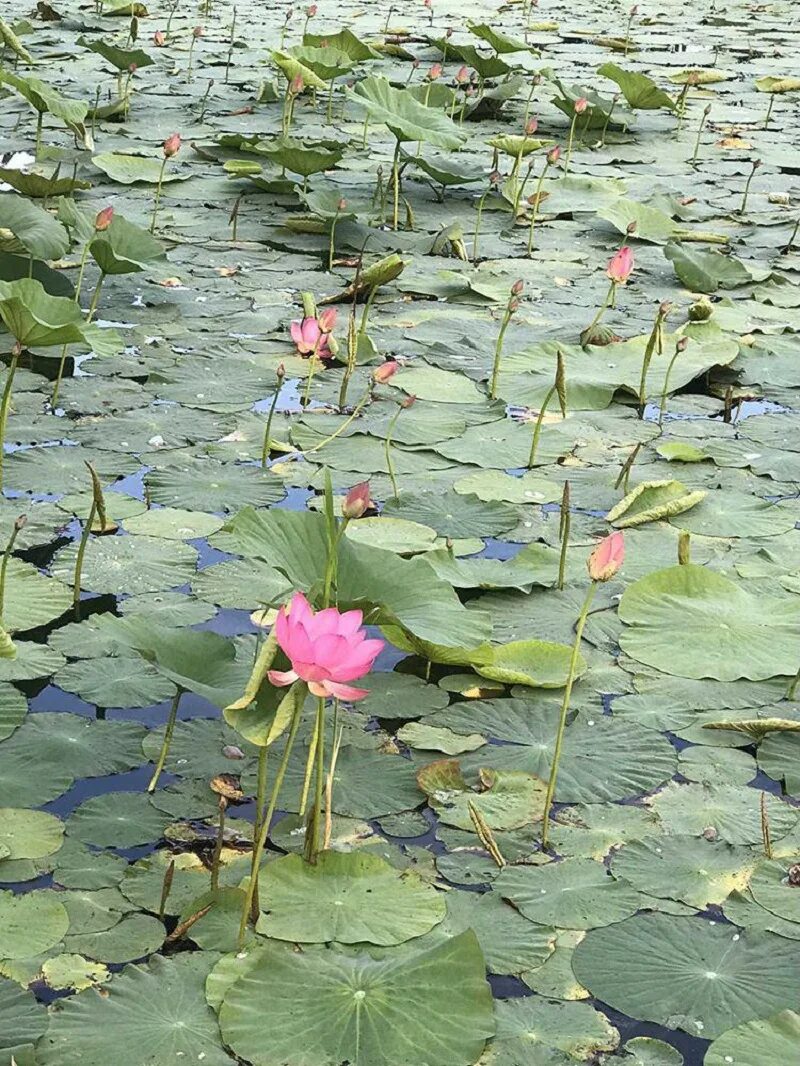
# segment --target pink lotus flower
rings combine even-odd
[[[357,519],[361,517],[371,505],[370,487],[368,482],[361,482],[354,486],[346,495],[342,504],[342,513],[345,518],[349,520]]]
[[[602,540],[590,555],[587,564],[590,576],[593,581],[605,582],[614,577],[623,564],[625,551],[624,546],[624,540],[622,532],[616,531]]]
[[[588,100],[583,97],[579,97],[574,103],[574,109],[575,113],[579,115],[584,113],[587,109],[589,105]]]
[[[305,681],[313,695],[320,697],[334,697],[350,701],[362,699],[369,691],[347,684],[367,674],[385,644],[381,639],[366,639],[366,632],[361,626],[363,615],[359,609],[342,613],[337,608],[328,608],[315,613],[304,595],[297,591],[288,605],[281,608],[275,626],[277,643],[291,661],[292,670],[286,671],[269,670],[268,676],[271,683],[282,688],[300,680]]]
[[[634,257],[632,249],[627,246],[623,246],[608,263],[607,270],[607,275],[612,282],[616,284],[622,284],[626,283],[632,272],[634,267]]]
[[[313,316],[308,316],[299,321],[292,321],[290,329],[291,337],[299,354],[306,356],[315,356],[321,359],[332,358],[332,353],[328,344],[330,333],[323,330],[318,319]]]

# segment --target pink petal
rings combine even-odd
[[[324,686],[328,694],[339,699],[351,702],[354,702],[363,698],[369,693],[369,690],[354,687],[330,681],[326,681]]]
[[[299,346],[303,341],[301,323],[295,320],[291,322],[290,331],[291,338],[294,343]]]
[[[313,648],[314,656],[314,662],[329,673],[335,670],[338,664],[348,659],[349,648],[347,639],[334,633],[322,635],[314,644]]]
[[[267,675],[270,682],[277,687],[285,687],[290,685],[299,679],[297,674],[293,670],[285,671],[269,670]]]
[[[360,610],[353,610],[341,614],[339,620],[338,632],[342,635],[348,636],[356,633],[363,621],[363,612]]]

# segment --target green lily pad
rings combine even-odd
[[[739,1066],[759,1066],[764,1062],[790,1062],[800,1039],[800,1014],[787,1009],[766,1018],[750,1021],[734,1027],[721,1035],[709,1048],[704,1061],[706,1066],[727,1066],[733,1061]]]
[[[681,482],[674,480],[646,481],[638,485],[607,513],[607,520],[618,528],[625,528],[682,514],[704,500],[707,494],[704,490],[690,492]]]
[[[4,808],[0,810],[0,842],[5,852],[3,859],[34,859],[49,855],[58,850],[61,845],[64,831],[63,824],[58,818],[45,812],[24,809]]]
[[[42,890],[19,895],[6,891],[0,892],[0,956],[5,959],[23,959],[44,953],[60,941],[67,931],[69,924],[67,912],[53,890]]]
[[[70,816],[67,823],[67,833],[80,841],[100,847],[127,848],[157,840],[161,837],[169,821],[168,817],[153,806],[146,794],[132,792],[111,792],[85,800]]]
[[[162,166],[163,158],[137,155],[129,155],[111,152],[105,152],[92,157],[92,164],[108,176],[112,181],[127,185],[141,182],[155,185],[158,181]],[[190,175],[178,172],[168,165],[164,170],[163,183],[186,180]]]

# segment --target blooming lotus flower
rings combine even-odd
[[[315,613],[304,595],[298,591],[287,606],[281,608],[275,626],[277,643],[291,661],[292,669],[287,671],[269,670],[268,677],[272,684],[283,688],[299,680],[306,682],[312,694],[319,697],[334,697],[350,701],[361,699],[368,694],[368,690],[354,687],[347,683],[367,675],[385,643],[379,639],[368,639],[362,625],[363,615],[360,610],[341,612],[335,608],[328,608]]]
[[[610,261],[607,268],[607,275],[612,282],[616,284],[622,284],[626,283],[632,272],[634,267],[634,257],[632,249],[627,246],[623,246]]]
[[[590,555],[587,564],[590,576],[593,581],[605,582],[614,577],[621,567],[624,560],[624,541],[622,532],[616,531],[603,539]]]
[[[323,330],[318,319],[314,316],[306,316],[300,321],[292,321],[290,329],[291,337],[299,354],[306,356],[316,356],[321,359],[331,358],[333,354],[329,347],[328,340],[330,333]]]

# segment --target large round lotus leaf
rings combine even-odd
[[[453,487],[456,492],[464,494],[475,494],[483,501],[499,501],[514,504],[526,504],[555,503],[560,501],[563,489],[557,482],[549,480],[531,472],[518,476],[496,471],[480,471],[462,478],[455,482]]]
[[[126,185],[141,182],[157,184],[162,167],[163,158],[105,152],[92,157],[93,165],[105,173],[112,181]],[[168,167],[164,171],[162,181],[166,182],[186,180],[191,175],[178,173]]]
[[[625,1050],[630,1059],[626,1057],[626,1066],[684,1066],[684,1058],[680,1051],[670,1044],[648,1037],[637,1037],[625,1043]]]
[[[623,651],[632,658],[670,674],[692,678],[709,677],[725,681],[747,678],[754,680],[793,674],[797,668],[797,650],[800,639],[800,600],[793,597],[774,598],[767,595],[756,595],[704,567],[688,564],[658,571],[631,584],[623,594],[619,607],[619,616],[627,625],[619,640]]]
[[[143,958],[158,950],[163,943],[166,933],[161,921],[150,915],[132,914],[124,917],[117,924],[106,930],[66,935],[64,942],[65,948],[68,952],[80,954],[101,962],[112,964],[119,964]]]
[[[652,812],[634,805],[614,803],[599,803],[567,807],[558,812],[549,834],[552,847],[557,853],[566,857],[578,857],[602,860],[612,848],[616,848],[629,841],[645,839],[658,833],[658,822]]]
[[[16,982],[0,978],[0,1062],[11,1062],[2,1055],[4,1051],[27,1044],[34,1044],[47,1028],[48,1017],[44,1006],[38,1003],[32,993],[19,987]]]
[[[494,890],[499,892],[513,904],[527,918],[539,924],[575,929],[587,929],[620,921],[634,913],[641,906],[641,897],[634,887],[620,880],[615,880],[603,865],[590,860],[567,859],[538,866],[505,866],[494,883]]]
[[[658,838],[629,843],[613,856],[611,867],[614,876],[621,878],[648,895],[685,902],[701,911],[711,904],[721,904],[733,890],[744,891],[759,860],[753,852],[743,847],[734,847],[722,842],[711,843],[700,837],[674,836],[659,836]]]
[[[492,536],[510,529],[517,523],[519,515],[515,507],[496,501],[484,501],[473,495],[459,494],[450,490],[443,492],[401,492],[398,496],[387,501],[383,510],[384,516],[408,519],[435,529],[440,535],[453,538],[480,537]]]
[[[267,507],[281,500],[285,493],[283,482],[259,467],[225,465],[210,460],[196,461],[154,470],[146,475],[145,482],[152,501],[165,506],[212,513],[235,512],[246,506]]]
[[[71,622],[55,630],[49,639],[50,646],[59,652],[69,657],[88,658],[106,657],[129,651],[129,647],[119,630],[117,616],[108,613],[91,616],[80,622]]]
[[[149,620],[161,625],[172,627],[196,625],[209,620],[215,613],[212,606],[177,592],[163,591],[155,593],[145,594],[124,599],[119,605],[120,613],[126,617],[145,617]]]
[[[62,847],[53,858],[54,882],[66,888],[94,891],[115,886],[120,882],[128,867],[128,861],[109,852],[100,852],[90,849],[73,838],[66,837]]]
[[[779,1012],[767,1018],[746,1022],[727,1031],[716,1040],[707,1051],[703,1066],[765,1066],[769,1064],[789,1064],[796,1058],[800,1040],[800,1014],[788,1009]]]
[[[406,369],[400,378],[395,378],[393,383],[402,388],[406,393],[416,395],[419,400],[431,400],[440,403],[469,404],[477,402],[483,397],[476,384],[463,374],[455,373],[428,366],[422,365]]]
[[[91,991],[59,1002],[46,1035],[37,1047],[37,1061],[43,1066],[61,1066],[70,1061],[80,1061],[83,1066],[108,1066],[112,1061],[126,1066],[148,1063],[201,1063],[205,1066],[231,1066],[232,1060],[223,1049],[216,1020],[204,997],[203,988],[209,965],[200,953],[188,953],[169,960],[156,955],[146,966],[129,966],[100,992]]]
[[[436,685],[427,684],[419,678],[410,674],[386,671],[373,673],[365,679],[364,686],[370,692],[359,704],[359,709],[368,715],[380,718],[418,718],[442,709],[448,705],[448,694]]]
[[[152,805],[147,795],[134,792],[112,792],[90,798],[76,808],[67,823],[68,834],[83,842],[102,847],[127,848],[156,841],[161,837],[169,819]]]
[[[87,933],[102,932],[118,924],[124,914],[134,909],[117,887],[111,887],[93,891],[77,890],[67,890],[60,895],[60,900],[67,910],[70,921],[69,935]]]
[[[222,519],[202,512],[190,511],[168,507],[150,509],[125,521],[125,529],[132,534],[142,534],[172,540],[188,540],[206,537],[220,529],[223,524]]]
[[[763,864],[752,878],[749,886],[750,894],[757,904],[774,914],[789,921],[800,922],[800,895],[789,878],[788,869],[790,862],[783,863],[775,861]]]
[[[196,570],[197,550],[183,543],[144,536],[115,536],[90,539],[87,545],[82,568],[81,585],[83,589],[99,593],[123,594],[138,594],[158,591],[179,586],[190,580]],[[72,584],[74,577],[77,546],[73,545],[62,550],[57,555],[52,568],[55,575]]]
[[[711,922],[704,919],[663,914],[641,914],[614,925],[590,931],[573,955],[573,968],[578,979],[602,1002],[633,1017],[685,1030],[696,1036],[713,1039],[731,1027],[796,1005],[800,993],[800,963],[795,942],[773,935],[740,933],[735,927]]]
[[[194,577],[191,587],[193,594],[201,600],[226,608],[251,610],[259,605],[283,601],[290,595],[291,588],[286,578],[273,567],[257,559],[224,561],[204,568]]]
[[[65,662],[64,657],[45,645],[26,641],[15,641],[16,657],[12,659],[0,658],[0,682],[11,681],[31,680],[47,676],[59,669]]]
[[[528,592],[533,585],[550,586],[556,584],[559,554],[556,550],[540,544],[530,544],[525,546],[513,557],[506,559],[482,558],[455,559],[448,550],[440,549],[429,553],[426,558],[440,577],[448,581],[456,588],[513,588]]]
[[[602,1014],[586,1003],[550,1003],[538,996],[499,1001],[496,1006],[497,1030],[495,1040],[501,1041],[520,1037],[524,1046],[560,1049],[581,1062],[600,1053],[614,1051],[619,1043],[619,1033]]]
[[[61,846],[64,826],[60,819],[45,812],[15,808],[1,808],[0,813],[0,844],[9,850],[3,857],[14,860],[39,858],[52,854]]]
[[[800,516],[796,504],[789,502],[771,502],[743,492],[717,490],[709,495],[689,514],[676,518],[672,524],[696,534],[714,537],[772,537],[793,529]]]
[[[10,736],[23,721],[27,713],[27,700],[21,692],[10,684],[0,684],[0,741]]]
[[[478,770],[480,790],[473,789],[463,776],[458,761],[443,759],[430,764],[419,771],[417,777],[420,787],[428,794],[428,802],[444,824],[469,830],[473,824],[471,808],[477,810],[491,830],[516,829],[542,819],[546,787],[542,780],[522,771],[495,770],[482,767]]]
[[[585,931],[575,930],[558,930],[553,954],[540,967],[524,972],[521,976],[522,981],[534,991],[551,999],[573,1001],[588,998],[589,994],[575,978],[571,965],[572,956],[575,948],[586,935]]]
[[[85,701],[101,707],[146,707],[170,699],[175,691],[175,685],[139,656],[127,655],[107,658],[83,659],[69,663],[56,673],[53,680],[55,684],[66,691],[77,694]]]
[[[8,456],[4,468],[4,486],[20,491],[53,494],[87,490],[88,473],[85,464],[87,460],[92,461],[103,483],[136,472],[140,462],[132,457],[99,452],[89,452],[85,449],[72,446],[51,446],[17,451]],[[62,405],[67,406],[63,398],[68,381],[62,391]],[[122,391],[121,383],[115,382],[115,389]],[[141,402],[140,389],[136,402]]]
[[[350,539],[375,547],[393,551],[402,554],[413,554],[430,551],[437,538],[437,532],[430,527],[402,518],[381,517],[363,518],[357,522],[350,523],[347,528],[347,535]]]
[[[707,830],[715,832],[720,839],[737,845],[758,843],[762,840],[761,808],[761,792],[745,786],[672,783],[649,801],[667,832],[679,835],[685,834],[699,836]],[[770,794],[765,794],[765,808],[772,834],[776,839],[788,833],[798,822],[798,811]]]
[[[411,809],[420,806],[424,798],[416,783],[414,764],[402,756],[381,754],[346,745],[341,749],[334,774],[333,809],[335,813],[355,818],[370,819]],[[305,759],[293,781],[287,776],[279,806],[289,810],[295,809],[301,786]]]
[[[182,913],[192,901],[201,896],[209,887],[210,870],[193,851],[175,854],[160,850],[129,866],[120,884],[121,891],[132,903],[144,910],[158,913],[168,867],[174,861],[174,870],[164,912],[171,915]],[[221,885],[236,885],[249,871],[249,866],[245,869],[242,864],[249,863],[249,856],[245,854],[237,861],[238,854],[223,849],[220,881]]]
[[[759,768],[775,780],[783,780],[788,793],[797,794],[800,789],[800,736],[782,733],[774,733],[766,738],[758,747],[757,756]]]
[[[696,745],[684,749],[679,753],[678,766],[679,773],[690,781],[717,784],[733,783],[745,784],[753,780],[757,772],[757,766],[753,757],[737,748],[729,747],[715,748]]]
[[[582,716],[567,725],[558,776],[556,797],[559,802],[594,803],[617,800],[649,791],[670,778],[677,768],[675,751],[666,739],[653,730],[642,728],[632,722],[598,714],[596,718]],[[506,770],[523,770],[547,781],[559,714],[556,700],[546,707],[537,701],[504,699],[458,703],[430,717],[426,724],[445,727],[463,735],[478,733],[503,743],[490,745],[465,758],[462,763],[465,769],[486,766]]]
[[[259,890],[264,910],[257,927],[259,932],[274,938],[303,943],[321,943],[331,941],[385,945],[397,944],[426,933],[443,918],[446,910],[443,896],[411,871],[400,874],[381,858],[355,851],[344,853],[328,851],[321,854],[316,864],[307,864],[300,856],[288,855],[268,865],[259,878]]]
[[[45,576],[33,565],[11,557],[8,563],[3,610],[3,625],[10,630],[29,630],[46,624],[64,613],[71,605],[72,597],[69,589],[61,582]]]
[[[233,772],[242,773],[250,764],[241,760],[232,761],[224,752],[225,746],[234,745],[247,748],[251,753],[255,750],[244,744],[240,736],[218,719],[195,718],[187,721],[179,721],[176,726],[165,766],[166,771],[186,777],[208,780],[220,772]],[[163,742],[164,728],[160,727],[146,732],[142,742],[142,750],[145,758],[154,761],[158,756]]]
[[[468,932],[420,954],[406,951],[377,962],[366,956],[344,956],[329,952],[294,953],[272,948],[261,954],[256,964],[228,989],[219,1014],[223,1040],[236,1054],[257,1066],[302,1066],[309,1062],[349,1063],[357,1066],[469,1066],[477,1060],[488,1037],[494,1033],[491,995],[484,976],[484,961],[475,934]]]
[[[20,728],[0,751],[0,763],[6,751],[30,759],[31,765],[40,764],[60,766],[77,778],[102,776],[131,770],[142,762],[141,742],[145,732],[143,727],[134,722],[96,720],[67,713],[40,712],[29,716]]]
[[[497,893],[489,892],[480,895],[456,891],[445,893],[447,909],[444,919],[420,942],[426,946],[457,935],[470,928],[475,932],[484,955],[487,970],[491,973],[519,975],[522,971],[541,966],[552,953],[555,940],[555,930],[545,926],[535,927],[517,911],[502,900]]]
[[[357,83],[351,98],[366,110],[369,119],[373,122],[386,124],[398,141],[418,141],[449,149],[458,149],[466,138],[452,120],[440,109],[427,106],[418,100],[409,89],[396,88],[384,77],[370,76]]]
[[[5,891],[0,892],[0,956],[4,959],[22,959],[42,954],[62,939],[68,928],[69,922],[67,911],[58,900],[58,895],[50,889],[18,895]]]

